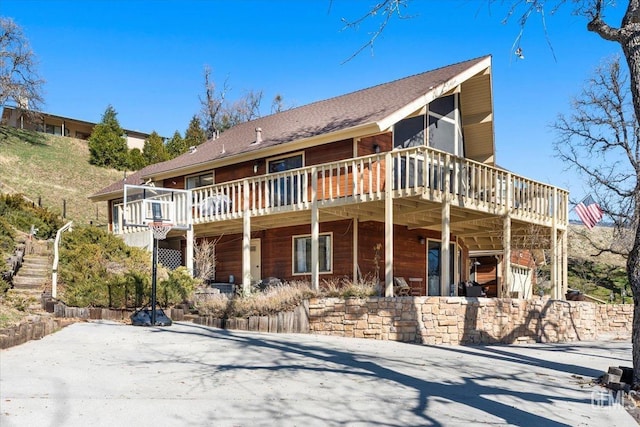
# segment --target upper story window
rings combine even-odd
[[[268,173],[275,173],[293,169],[301,168],[303,165],[303,154],[296,154],[296,155],[285,157],[273,159],[268,161]]]
[[[414,146],[425,145],[464,157],[464,147],[462,133],[461,115],[459,109],[459,98],[458,93],[433,100],[428,106],[428,113],[405,119],[395,124],[394,129],[394,147],[401,148],[406,148]]]
[[[214,177],[212,172],[207,172],[209,173],[188,177],[186,179],[186,189],[192,189],[206,186],[213,185],[214,181]]]

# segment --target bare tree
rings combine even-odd
[[[271,112],[272,113],[277,113],[281,112],[285,110],[283,98],[280,94],[276,94],[272,101]]]
[[[490,7],[498,8],[508,5],[502,22],[505,23],[513,19],[517,20],[520,30],[513,44],[514,53],[523,56],[523,48],[521,43],[525,28],[531,19],[539,18],[546,30],[546,20],[548,16],[552,16],[563,6],[572,7],[572,14],[584,17],[587,21],[586,30],[595,33],[603,39],[614,42],[620,45],[627,63],[629,72],[632,98],[636,119],[640,120],[640,0],[631,0],[615,2],[608,0],[486,0],[484,4]],[[360,53],[368,47],[373,48],[374,43],[388,25],[391,19],[395,17],[402,18],[411,17],[405,14],[409,9],[410,0],[381,0],[365,12],[361,17],[354,20],[341,19],[345,24],[346,28],[356,28],[367,20],[379,20],[377,30],[372,33],[368,41],[350,57],[347,61]],[[626,2],[625,12],[618,27],[605,21],[605,12],[619,4],[623,7]],[[551,41],[547,40],[551,46]]]
[[[227,79],[224,82],[222,87],[218,87],[212,78],[210,67],[205,66],[204,73],[205,97],[200,97],[201,109],[201,117],[207,137],[208,138],[213,138],[228,129],[238,124],[260,117],[260,107],[263,95],[261,91],[256,91],[250,90],[244,96],[233,102],[231,102],[226,98],[231,90]]]
[[[530,19],[540,18],[545,29],[547,16],[553,15],[562,7],[571,7],[573,14],[587,18],[586,30],[620,46],[628,68],[628,81],[620,81],[612,72],[620,73],[620,65],[595,80],[599,91],[591,94],[585,90],[582,102],[575,105],[594,116],[578,121],[560,119],[556,126],[569,150],[560,156],[588,177],[599,189],[600,200],[604,205],[606,214],[619,226],[619,232],[628,239],[627,272],[634,297],[633,344],[634,385],[640,389],[640,197],[640,154],[638,130],[640,117],[640,0],[630,0],[615,2],[608,0],[486,0],[485,5],[499,7],[506,4],[508,9],[503,23],[515,18],[521,29],[513,45],[514,53],[523,56],[521,42],[523,33]],[[409,4],[409,0],[381,0],[359,19],[346,24],[352,28],[367,19],[381,18],[379,29],[355,55],[374,42],[395,15],[401,17]],[[619,4],[625,9],[618,27],[605,20],[605,12]],[[608,155],[618,153],[611,164],[602,162],[599,166],[587,162],[595,156],[611,159]],[[612,125],[609,131],[602,134],[597,133],[603,128]],[[617,89],[618,93],[606,93]],[[580,117],[577,109],[574,117]],[[601,116],[594,113],[601,110]]]
[[[12,104],[24,110],[38,111],[43,103],[42,88],[44,81],[38,76],[36,58],[21,28],[10,18],[0,17],[0,105],[8,105]]]
[[[635,308],[632,330],[634,376],[633,383],[640,386],[640,315],[638,304],[640,297],[640,127],[632,104],[627,75],[622,71],[618,58],[604,62],[587,82],[580,96],[572,101],[572,115],[560,115],[553,126],[560,136],[554,147],[558,157],[571,167],[587,178],[590,188],[594,191],[606,218],[613,222],[618,237],[616,245],[599,248],[601,252],[611,252],[625,256],[627,275],[633,294]]]
[[[213,240],[202,239],[195,245],[194,258],[196,271],[195,276],[207,281],[215,280],[216,266],[216,256],[215,254],[216,246],[222,236],[221,236]]]
[[[209,66],[205,66],[204,73],[205,98],[199,97],[202,108],[201,109],[201,115],[207,137],[208,138],[212,138],[222,131],[218,126],[219,124],[219,120],[229,87],[226,79],[221,89],[217,89],[215,82],[211,79],[211,70]]]

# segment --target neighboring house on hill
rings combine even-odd
[[[87,140],[91,134],[96,123],[40,112],[32,115],[35,119],[26,114],[24,110],[5,106],[1,118],[0,123],[16,128],[23,129],[33,130],[50,134]],[[143,150],[145,140],[149,137],[149,134],[130,130],[123,129],[127,139],[127,145],[129,149],[137,148]]]
[[[522,254],[516,242],[526,241],[533,227],[541,238],[531,244],[531,248],[542,246],[550,251],[551,279],[555,299],[563,297],[567,283],[567,256],[568,192],[496,167],[494,136],[491,57],[481,57],[264,117],[234,127],[177,158],[149,166],[89,197],[95,202],[108,202],[112,232],[123,235],[127,241],[149,244],[150,232],[127,224],[140,224],[140,201],[129,200],[125,213],[122,188],[127,184],[191,190],[185,197],[193,206],[179,210],[174,220],[191,226],[188,231],[172,230],[159,247],[181,254],[181,263],[192,269],[194,244],[202,239],[216,239],[216,281],[225,282],[232,276],[244,285],[273,276],[285,280],[308,280],[316,288],[325,280],[380,277],[387,296],[393,295],[395,278],[404,277],[412,295],[457,295],[461,282],[479,277],[476,260],[494,260],[494,296],[531,296],[530,290],[518,288],[515,279],[534,266],[530,261],[518,263]]]

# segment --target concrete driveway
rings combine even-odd
[[[637,424],[627,412],[599,392],[605,390],[587,383],[612,365],[631,365],[631,344],[627,342],[591,342],[510,346],[436,347],[392,342],[292,334],[262,334],[221,330],[180,322],[165,328],[145,328],[107,322],[77,323],[39,341],[0,351],[0,426],[306,426],[466,426],[481,425],[554,426],[627,426]]]

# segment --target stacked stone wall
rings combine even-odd
[[[626,338],[630,337],[632,327],[633,313],[633,304],[607,304],[605,305],[596,305],[597,309],[595,314],[599,332],[604,335],[608,335],[615,338]]]
[[[483,344],[506,343],[556,342],[583,340],[594,340],[600,337],[631,338],[632,305],[599,305],[594,303],[544,299],[500,299],[449,297],[445,298],[429,297],[409,297],[403,298],[337,299],[333,298],[311,299],[309,307],[310,333],[359,338],[367,338],[429,344]]]

